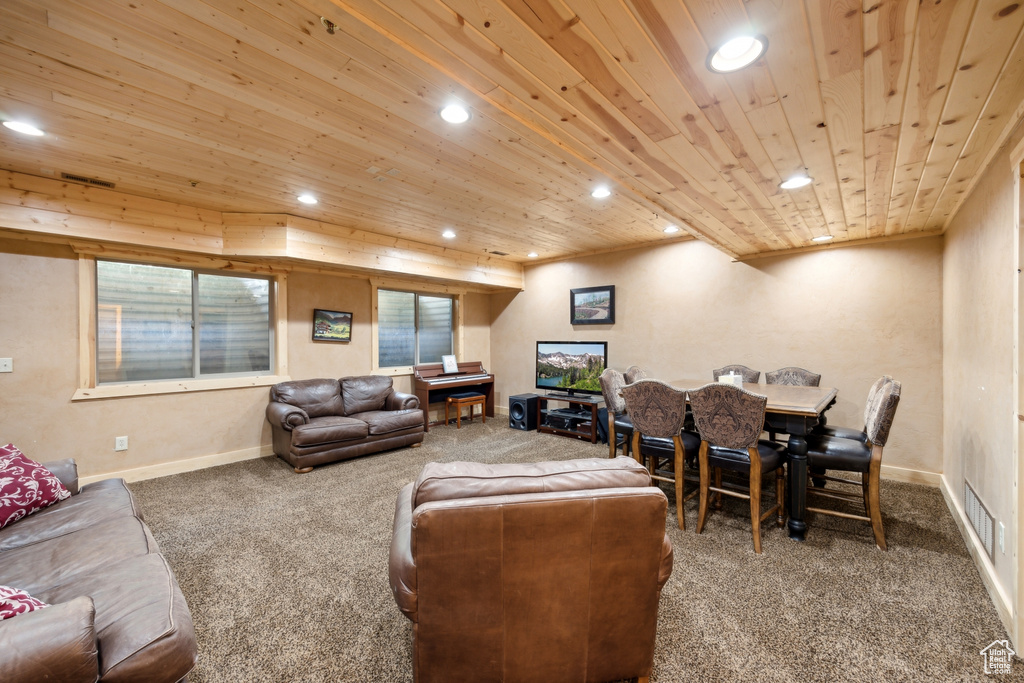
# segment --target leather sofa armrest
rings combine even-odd
[[[77,464],[73,458],[61,459],[63,460],[50,461],[42,463],[44,467],[56,476],[72,495],[77,495],[80,491]]]
[[[387,398],[385,405],[386,410],[393,410],[415,409],[421,407],[417,396],[397,391],[392,391]]]
[[[272,426],[278,427],[288,431],[292,431],[293,427],[309,423],[309,416],[303,409],[286,403],[276,402],[270,402],[267,407],[266,412],[267,419]]]
[[[392,592],[397,605],[405,616],[415,623],[417,619],[417,576],[412,547],[412,523],[413,503],[412,498],[413,486],[411,482],[401,490],[397,499],[389,561],[389,580]]]
[[[674,553],[669,536],[666,534],[663,541],[662,554],[658,579],[658,590],[660,591],[672,573],[674,557]]]
[[[94,624],[95,610],[91,597],[82,596],[69,601],[0,621],[0,670],[4,681],[10,683],[26,683],[48,680],[70,683],[85,682],[94,683],[99,675],[97,642]]]

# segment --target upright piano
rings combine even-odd
[[[426,364],[414,366],[414,382],[415,392],[424,413],[425,430],[429,431],[430,422],[429,415],[429,407],[431,403],[444,402],[450,394],[468,391],[477,391],[485,395],[485,415],[493,418],[495,414],[493,395],[494,375],[486,372],[481,361],[458,362],[458,373],[445,373],[441,363]]]

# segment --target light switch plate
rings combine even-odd
[[[0,358],[0,372],[4,373],[8,373],[13,372],[13,358]]]

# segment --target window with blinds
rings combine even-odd
[[[453,332],[454,306],[452,297],[379,289],[377,293],[378,299],[378,351],[380,367],[401,367],[441,361],[441,356],[453,353]]]
[[[271,279],[264,277],[202,272],[190,269],[99,260],[96,264],[97,318],[96,362],[98,383],[117,383],[148,380],[186,379],[218,375],[259,374],[269,372],[272,364],[272,333],[270,302]]]

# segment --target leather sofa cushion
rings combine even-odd
[[[414,507],[433,501],[530,493],[570,491],[609,488],[651,486],[651,478],[647,470],[632,458],[620,456],[613,459],[586,459],[533,463],[488,464],[473,462],[428,463],[416,480],[412,494]]]
[[[813,434],[807,438],[808,446],[808,466],[829,469],[838,469],[846,471],[867,472],[869,468],[871,457],[871,448],[868,444],[857,439],[850,439]]]
[[[417,409],[406,409],[393,411],[384,410],[364,412],[351,415],[348,417],[365,421],[370,435],[377,435],[424,426],[423,410]]]
[[[296,406],[303,409],[311,418],[345,414],[344,406],[341,398],[339,381],[331,379],[312,379],[284,382],[274,385],[271,389],[270,400]]]
[[[308,424],[296,426],[292,431],[291,442],[293,446],[301,446],[328,443],[365,438],[368,434],[368,424],[364,421],[350,417],[338,416],[325,416],[311,419]]]
[[[122,479],[106,479],[84,486],[79,493],[55,505],[51,506],[0,530],[0,552],[9,550],[91,527],[105,520],[121,517],[142,517],[129,490]]]
[[[385,402],[392,389],[393,381],[391,377],[378,375],[366,375],[368,376],[345,377],[340,380],[342,398],[346,415],[352,415],[369,411],[376,411],[384,408]]]
[[[709,464],[713,467],[719,467],[735,471],[745,471],[749,469],[750,457],[746,449],[733,449],[711,446],[709,450]],[[786,445],[764,440],[759,440],[758,449],[761,460],[762,473],[767,473],[784,464],[786,456]]]
[[[154,680],[154,672],[160,672],[162,680],[176,681],[187,675],[194,665],[196,653],[194,628],[186,604],[171,570],[162,555],[153,553],[106,564],[95,571],[77,576],[72,580],[41,593],[39,598],[56,605],[82,595],[90,595],[95,605],[95,630],[98,637],[102,680],[111,683]]]
[[[66,601],[47,599],[46,590],[74,581],[78,575],[105,570],[130,558],[159,551],[157,545],[144,523],[135,517],[124,517],[113,519],[61,536],[0,553],[0,578],[51,604]],[[65,599],[70,599],[86,592],[80,592]]]

